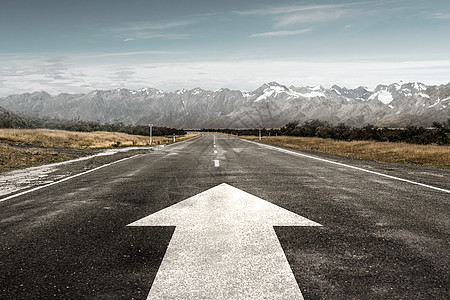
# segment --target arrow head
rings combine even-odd
[[[262,199],[224,183],[187,199],[155,213],[129,224],[128,226],[170,226],[193,227],[208,228],[220,226],[321,226],[321,225]]]

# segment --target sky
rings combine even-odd
[[[150,87],[170,91],[199,87],[209,90],[226,88],[252,91],[267,82],[275,81],[285,85],[330,87],[335,84],[349,88],[360,86],[375,88],[377,84],[388,84],[396,82],[422,82],[426,84],[447,84],[450,80],[450,0],[353,0],[346,1],[318,0],[302,1],[280,0],[276,1],[258,0],[164,0],[160,1],[128,0],[0,0],[0,96],[45,90],[50,94],[69,93],[86,93],[93,90],[122,88],[135,89]]]

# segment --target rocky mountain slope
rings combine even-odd
[[[295,119],[301,122],[313,119],[319,119],[335,124],[341,122],[356,126],[371,124],[379,126],[402,127],[409,125],[429,126],[433,121],[442,122],[450,118],[450,85],[428,86],[421,83],[397,83],[389,85],[379,85],[373,91],[363,87],[349,89],[335,85],[329,89],[321,87],[288,87],[271,81],[252,92],[243,92],[238,90],[220,89],[216,91],[207,91],[200,88],[170,92],[147,88],[136,91],[125,89],[102,91],[97,90],[86,94],[63,94],[52,96],[45,92],[36,92],[31,94],[15,95],[0,99],[0,105],[12,111],[28,114],[35,114],[64,119],[75,119],[113,123],[120,122],[131,124],[146,124],[151,123],[157,125],[184,128],[223,128],[280,127]]]

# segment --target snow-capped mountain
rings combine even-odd
[[[31,94],[15,95],[0,99],[0,105],[14,112],[42,115],[64,119],[79,119],[89,121],[110,122],[121,122],[129,124],[144,124],[151,123],[156,125],[185,128],[221,128],[280,127],[293,120],[304,121],[315,119],[324,120],[334,124],[341,122],[356,126],[371,124],[380,126],[401,127],[412,125],[430,126],[433,121],[442,122],[450,118],[450,84],[437,86],[428,86],[421,83],[396,83],[389,85],[379,85],[373,90],[363,87],[349,89],[335,85],[328,89],[321,86],[305,87],[286,86],[271,81],[252,91],[240,91],[223,88],[215,91],[209,91],[198,88],[189,90],[183,89],[171,92],[150,88],[144,88],[139,90],[117,89],[105,91],[96,90],[86,94],[63,94],[52,96],[44,92],[36,92]]]

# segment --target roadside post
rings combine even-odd
[[[149,124],[149,143],[151,147],[152,144],[152,130],[153,124]]]

